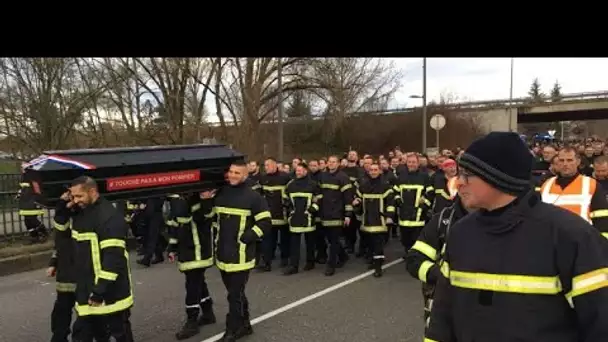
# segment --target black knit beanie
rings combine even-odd
[[[473,142],[459,159],[459,166],[479,177],[492,186],[503,192],[514,195],[519,195],[528,191],[531,186],[532,156],[527,148],[517,133],[509,132],[492,132],[487,135]]]

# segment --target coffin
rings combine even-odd
[[[74,179],[82,175],[90,176],[98,182],[99,192],[107,199],[111,201],[131,199],[142,199],[161,196],[171,193],[187,193],[216,188],[224,183],[224,175],[233,161],[245,159],[244,155],[223,145],[195,144],[197,145],[158,146],[50,151],[46,151],[40,156],[23,165],[23,180],[33,183],[33,187],[39,194],[39,203],[46,207],[53,207],[62,193],[64,193]]]

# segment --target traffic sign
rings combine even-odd
[[[436,114],[431,117],[430,121],[430,125],[434,130],[438,131],[444,128],[446,124],[446,120],[444,116],[440,114]]]

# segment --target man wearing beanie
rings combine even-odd
[[[585,220],[569,211],[541,201],[531,186],[531,155],[516,133],[493,132],[471,144],[459,160],[461,170],[458,181],[458,193],[465,206],[480,208],[458,221],[450,230],[442,272],[445,276],[438,279],[430,321],[426,334],[425,342],[483,341],[608,342],[608,241]]]

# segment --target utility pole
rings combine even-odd
[[[423,79],[422,108],[422,153],[426,153],[427,147],[427,104],[426,79],[427,75],[426,56],[423,59]]]
[[[278,137],[278,159],[283,161],[284,155],[284,139],[283,110],[282,77],[282,59],[278,57],[278,79],[277,83],[278,93]]]
[[[513,115],[513,85],[514,65],[514,58],[511,58],[510,73],[510,95],[509,100],[510,98],[509,105],[509,131],[512,132],[515,130],[513,126],[513,119],[512,121]]]

